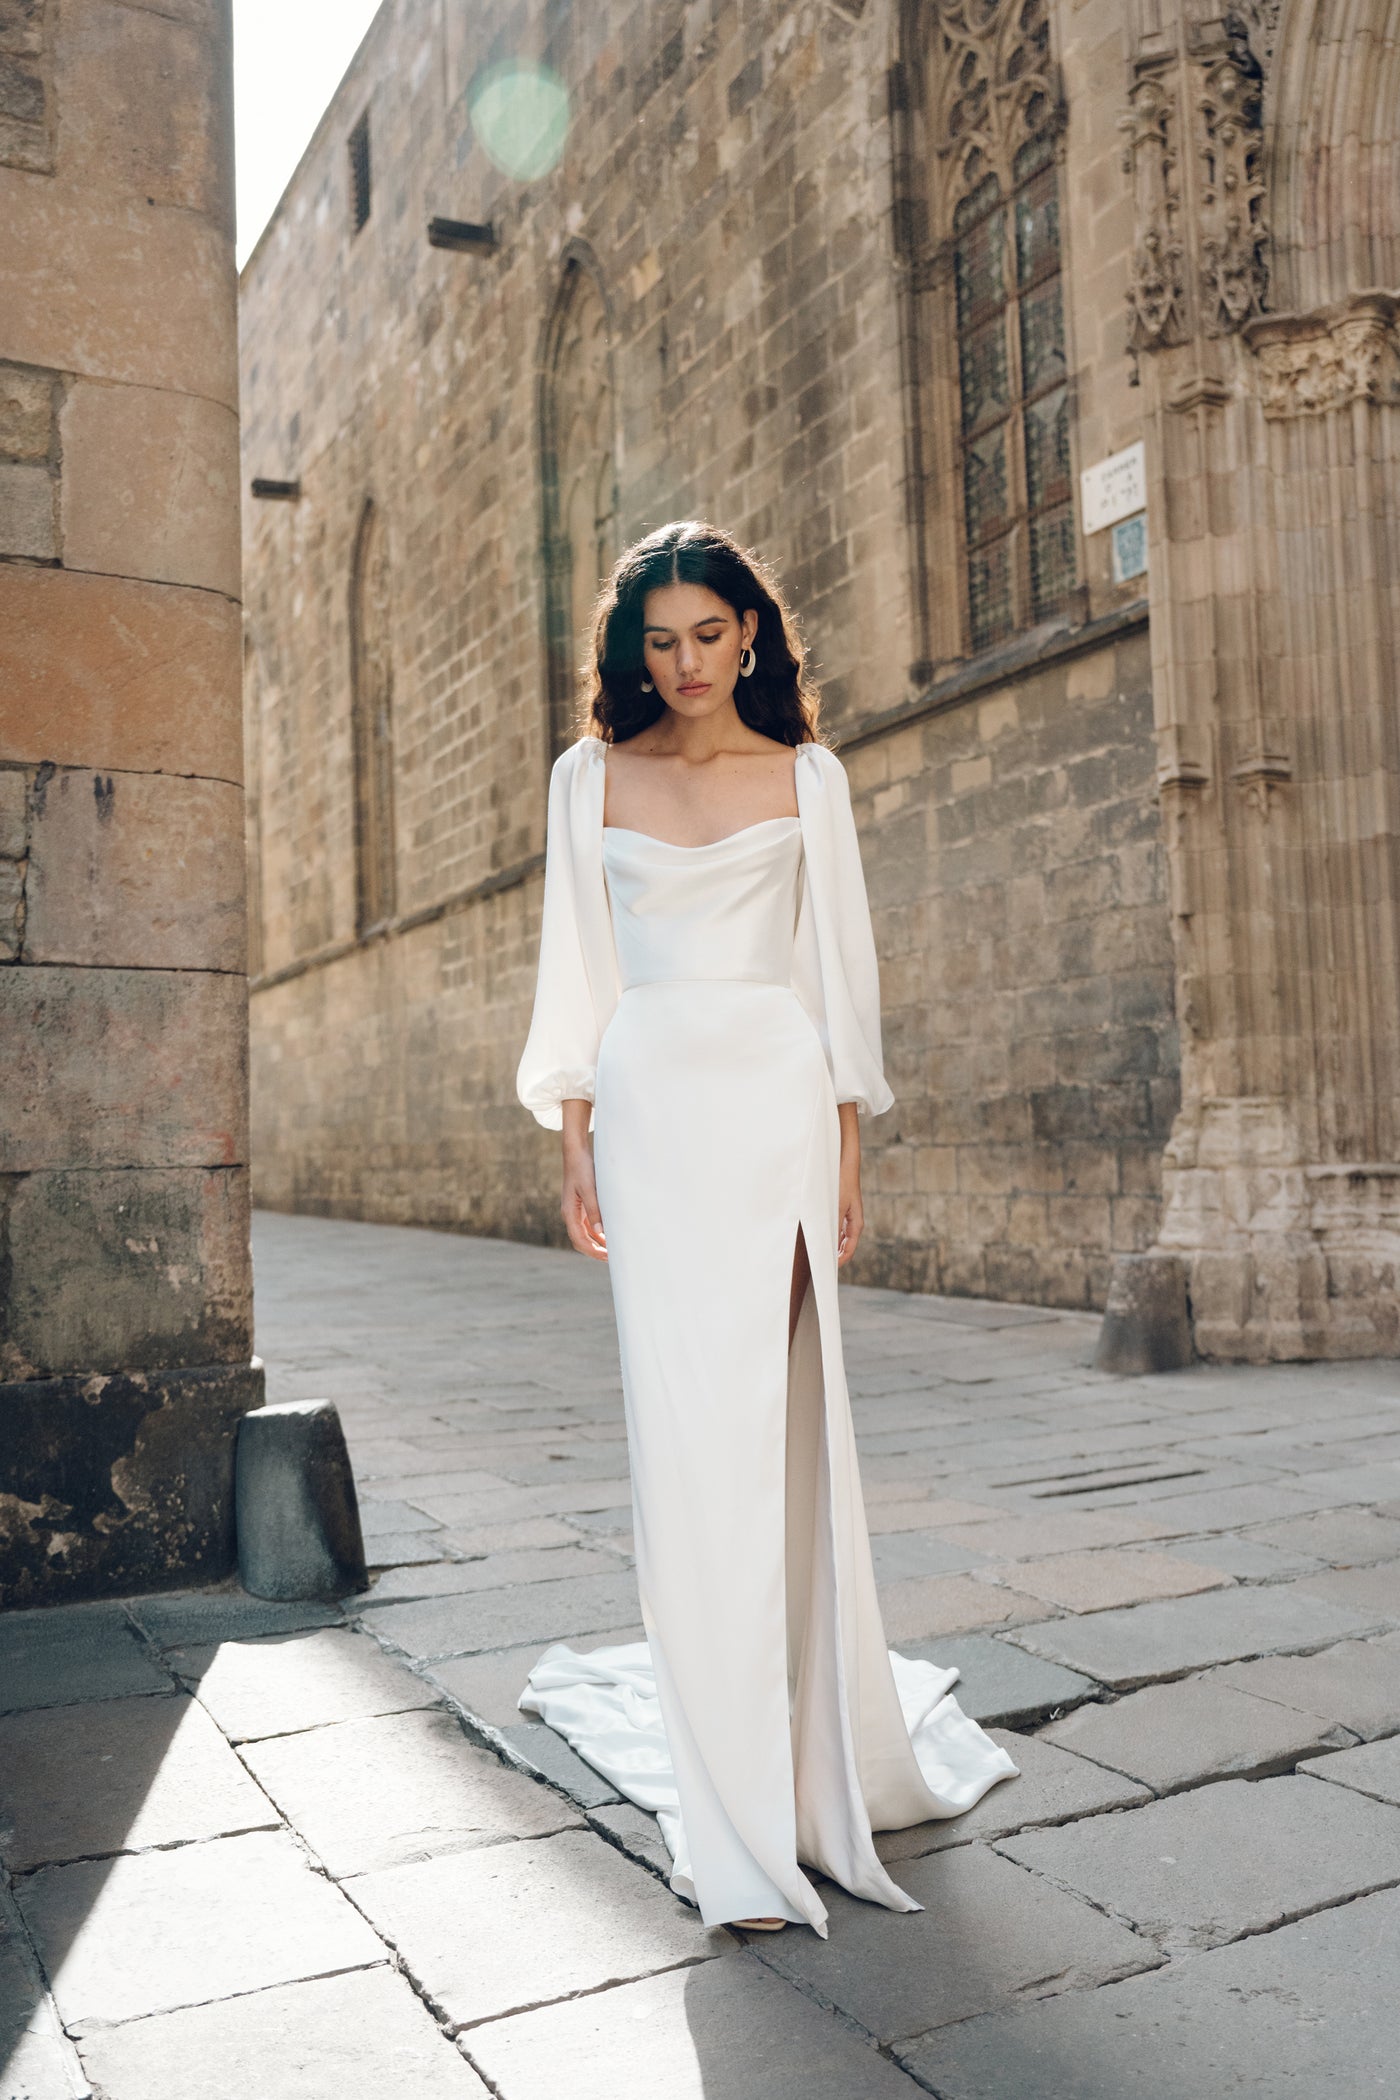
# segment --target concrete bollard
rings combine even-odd
[[[367,1588],[367,1572],[353,1473],[336,1406],[327,1399],[271,1405],[246,1413],[240,1423],[236,1452],[236,1526],[240,1582],[250,1594],[272,1600],[330,1600]]]
[[[1151,1374],[1183,1368],[1195,1360],[1188,1296],[1186,1264],[1177,1256],[1152,1252],[1117,1257],[1094,1361],[1094,1369],[1125,1375]]]

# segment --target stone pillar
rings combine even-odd
[[[261,1397],[250,1356],[237,385],[229,0],[167,8],[104,0],[0,0],[0,956],[3,1106],[0,1110],[0,1603],[25,1603],[220,1577],[232,1568],[233,1441],[238,1417]]]
[[[1263,0],[1227,11],[1208,0],[1136,0],[1127,151],[1138,216],[1130,298],[1130,349],[1140,367],[1148,461],[1154,695],[1182,1025],[1182,1107],[1166,1152],[1161,1253],[1187,1261],[1196,1348],[1208,1356],[1257,1360],[1400,1352],[1400,731],[1395,702],[1400,608],[1393,561],[1400,520],[1400,353],[1396,285],[1393,197],[1400,169],[1395,52],[1400,0]]]

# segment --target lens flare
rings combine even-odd
[[[512,59],[493,65],[478,75],[469,92],[469,111],[476,136],[493,164],[507,175],[521,181],[536,180],[554,168],[564,148],[569,122],[569,93],[562,79],[549,66]]]

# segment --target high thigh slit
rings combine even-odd
[[[595,1168],[618,1325],[644,1643],[578,1653],[552,1647],[531,1672],[521,1706],[539,1714],[632,1799],[657,1810],[673,1860],[672,1886],[697,1902],[707,1923],[778,1916],[826,1931],[826,1910],[804,1867],[891,1909],[917,1909],[877,1859],[871,1831],[959,1813],[1016,1767],[948,1695],[957,1672],[889,1656],[880,1622],[841,1352],[837,1273],[841,1097],[878,1111],[890,1102],[880,1069],[868,918],[840,764],[818,746],[797,752],[798,816],[754,825],[705,847],[688,848],[602,825],[602,746],[586,739],[554,769],[539,993],[519,1091],[543,1122],[571,1095],[593,1099]],[[791,1325],[800,1248],[809,1276]]]

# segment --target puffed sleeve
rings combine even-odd
[[[552,768],[548,804],[545,876],[537,983],[531,1024],[517,1074],[518,1098],[545,1128],[562,1129],[562,1101],[569,1098],[594,1099],[598,1046],[617,999],[617,969],[602,861],[604,747],[597,738],[584,738],[562,753]]]
[[[797,748],[795,780],[804,851],[804,877],[794,957],[794,987],[812,1019],[826,1051],[838,1102],[855,1101],[861,1113],[880,1114],[892,1106],[894,1098],[883,1074],[878,969],[857,834],[845,771],[836,755],[823,745],[808,742]]]

